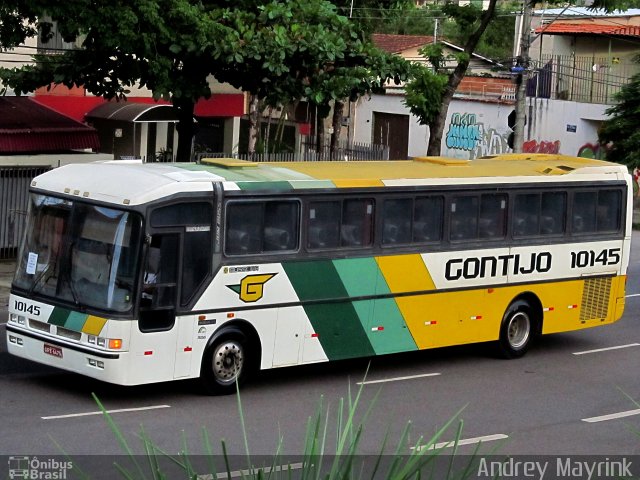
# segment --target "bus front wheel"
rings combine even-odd
[[[224,395],[236,392],[236,382],[240,385],[245,379],[249,369],[247,355],[248,337],[240,330],[232,329],[219,335],[206,350],[203,358],[200,377],[201,383],[206,393],[214,395]]]
[[[498,345],[501,356],[509,359],[523,356],[529,348],[534,329],[533,324],[534,320],[532,307],[525,300],[519,300],[512,303],[506,311],[503,318],[501,325]]]

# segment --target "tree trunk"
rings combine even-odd
[[[337,160],[337,154],[338,146],[341,134],[342,124],[342,120],[344,109],[344,102],[341,100],[336,100],[334,103],[334,109],[333,113],[332,122],[333,131],[331,135],[330,146],[330,154],[332,160]]]
[[[190,162],[192,158],[193,139],[195,131],[194,117],[195,103],[192,99],[181,98],[179,99],[174,99],[173,104],[178,110],[178,115],[179,121],[177,125],[178,141],[177,151],[174,159],[179,162]]]
[[[258,108],[259,100],[257,95],[251,94],[249,104],[249,133],[248,152],[249,156],[254,156],[256,152],[256,146],[259,135],[259,110]]]
[[[441,154],[441,143],[447,116],[449,105],[457,88],[464,76],[469,65],[471,56],[490,22],[494,16],[497,0],[490,0],[487,10],[483,11],[478,28],[472,33],[464,47],[464,53],[468,54],[468,59],[460,62],[449,76],[445,91],[441,100],[441,107],[440,112],[432,125],[430,125],[429,140],[427,151],[427,155],[432,156],[437,156]]]
[[[264,151],[263,153],[267,154],[271,153],[272,148],[271,143],[271,124],[273,109],[273,107],[269,107],[268,110],[267,124],[264,145]]]
[[[429,139],[427,151],[427,156],[437,156],[441,155],[441,142],[448,113],[448,109],[454,94],[466,71],[469,62],[463,62],[458,64],[454,72],[450,75],[442,97],[440,110],[433,124],[429,126]]]
[[[330,112],[330,106],[327,102],[326,104],[316,105],[316,142],[317,152],[320,159],[325,160],[325,120],[328,116]]]

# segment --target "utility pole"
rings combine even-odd
[[[521,26],[520,49],[517,64],[515,68],[519,71],[517,79],[516,95],[514,135],[513,140],[513,149],[515,153],[522,153],[524,138],[524,130],[526,118],[526,103],[527,83],[529,63],[529,52],[530,40],[531,18],[532,0],[523,0],[523,14]]]

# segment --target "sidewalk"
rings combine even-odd
[[[15,261],[0,261],[0,309],[7,306],[9,298],[9,294],[11,283],[15,269]]]

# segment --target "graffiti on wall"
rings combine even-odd
[[[559,140],[553,141],[541,141],[531,140],[523,143],[523,153],[534,153],[555,154],[559,154],[561,142]]]
[[[496,130],[491,128],[485,130],[485,124],[478,122],[475,114],[465,113],[453,113],[451,119],[449,129],[446,134],[446,146],[448,149],[461,151],[469,155],[470,160],[483,156],[508,152],[509,148],[507,144],[508,136],[500,133]]]
[[[607,155],[607,150],[606,146],[603,146],[598,143],[593,144],[587,143],[578,149],[577,156],[579,157],[595,159],[605,160]]]
[[[476,144],[480,141],[480,127],[476,120],[476,115],[467,113],[463,114],[455,113],[452,116],[449,129],[446,135],[446,142],[447,148],[471,151],[475,149]]]

